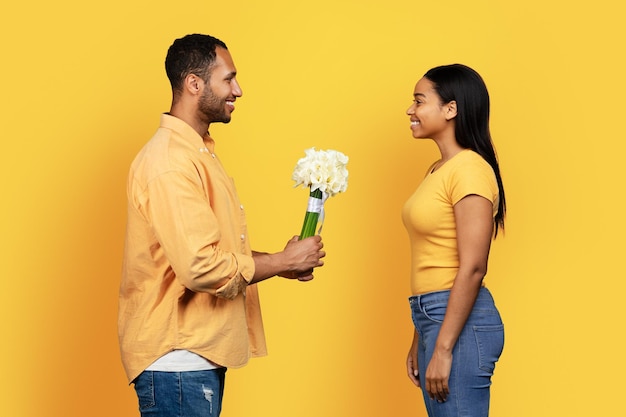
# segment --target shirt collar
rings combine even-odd
[[[192,127],[182,120],[168,113],[164,113],[161,115],[160,126],[163,128],[169,129],[178,133],[187,141],[200,152],[207,152],[213,155],[215,148],[215,141],[210,137],[208,131],[203,139]]]

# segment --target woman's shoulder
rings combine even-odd
[[[471,149],[464,149],[454,158],[456,161],[456,166],[464,167],[473,167],[485,169],[492,170],[490,164],[479,154],[475,151]]]
[[[498,191],[497,181],[493,170],[489,163],[479,154],[472,150],[466,149],[460,154],[449,173],[447,180],[447,184],[455,202],[469,194],[478,194],[494,202],[497,197]]]
[[[486,178],[495,181],[495,175],[492,167],[480,154],[470,149],[465,149],[458,154],[454,159],[454,164],[450,167],[449,174],[451,178],[456,178],[462,180],[470,178]]]

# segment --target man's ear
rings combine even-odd
[[[445,104],[445,114],[446,120],[450,120],[456,117],[457,115],[457,104],[455,100],[453,100]]]
[[[185,77],[184,84],[184,89],[188,91],[192,95],[197,95],[201,93],[204,83],[201,78],[194,74],[189,74]]]

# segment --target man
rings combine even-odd
[[[130,383],[134,383],[142,416],[220,416],[226,368],[243,366],[251,356],[265,356],[266,348],[256,283],[274,276],[307,281],[313,278],[313,268],[322,266],[324,253],[320,236],[299,240],[296,236],[289,241],[283,251],[271,254],[252,251],[248,239],[244,212],[231,179],[226,173],[215,152],[215,143],[209,134],[210,123],[229,123],[237,99],[242,96],[231,55],[222,41],[208,35],[192,34],[176,40],[169,48],[165,64],[173,95],[170,112],[162,115],[159,129],[139,153],[131,165],[128,182],[128,217],[123,274],[120,290],[118,326],[122,360]]]

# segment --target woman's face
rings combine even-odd
[[[450,112],[449,105],[442,103],[440,97],[435,90],[432,82],[426,78],[422,78],[418,82],[415,87],[413,95],[414,99],[413,103],[407,110],[407,114],[410,118],[411,123],[410,127],[414,138],[427,138],[436,139],[446,130],[450,128]]]

